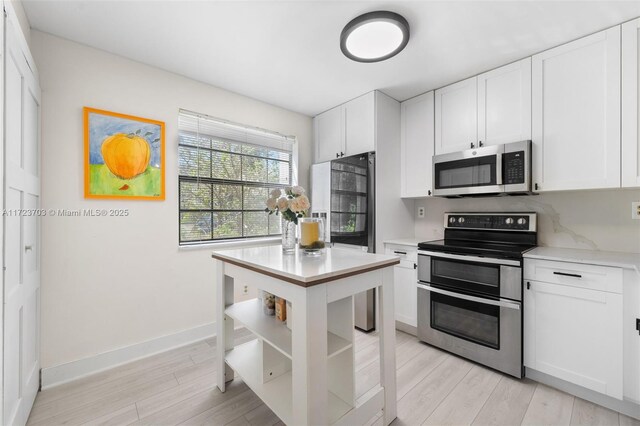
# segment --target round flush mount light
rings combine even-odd
[[[386,11],[374,11],[359,16],[348,23],[342,31],[340,39],[340,46],[343,54],[354,61],[371,63],[382,61],[390,58],[402,51],[409,41],[410,34],[409,25],[406,19],[397,13]]]

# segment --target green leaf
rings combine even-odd
[[[141,130],[139,129],[134,133],[137,135],[139,135],[141,132]]]
[[[160,141],[160,138],[155,138],[153,141],[154,143]]]
[[[153,134],[154,133],[150,132],[147,131],[144,136],[145,136],[145,137]]]

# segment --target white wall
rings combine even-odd
[[[640,220],[631,220],[631,201],[640,201],[640,190],[605,190],[601,191],[579,191],[546,193],[538,196],[451,199],[435,198],[418,200],[415,205],[416,213],[419,206],[427,208],[425,218],[415,217],[415,229],[416,237],[426,240],[442,238],[444,230],[443,217],[444,212],[481,211],[533,211],[538,213],[538,245],[544,246],[629,252],[640,253]]]
[[[27,43],[30,48],[30,24],[23,7],[22,0],[10,0],[7,2],[12,5],[20,27],[23,33]]]
[[[41,78],[42,93],[42,208],[65,209],[118,208],[130,210],[130,217],[45,217],[42,221],[42,367],[47,368],[213,322],[215,317],[213,271],[209,248],[182,250],[178,249],[177,160],[177,114],[180,107],[233,121],[298,136],[300,183],[306,187],[311,156],[311,118],[82,45],[32,30],[32,47]],[[164,121],[166,125],[166,202],[83,200],[83,105]]]

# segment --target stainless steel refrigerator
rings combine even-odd
[[[337,159],[328,162],[311,165],[311,204],[312,216],[324,217],[327,225],[325,239],[335,247],[347,248],[375,253],[375,153],[371,152]],[[373,289],[355,296],[355,326],[361,330],[368,331],[375,329],[375,291]]]

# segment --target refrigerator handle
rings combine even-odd
[[[375,222],[376,221],[375,214],[375,192],[376,186],[375,153],[371,152],[368,156],[368,165],[367,188],[367,218],[368,240],[368,253],[375,253],[376,249],[375,238],[376,238],[375,227],[376,229]]]

